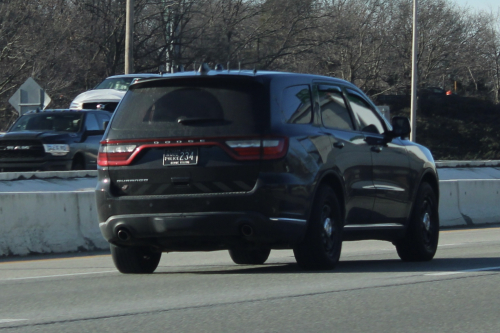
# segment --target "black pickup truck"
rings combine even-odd
[[[99,143],[104,133],[105,125],[111,118],[111,112],[96,110],[85,110],[51,109],[40,111],[31,111],[21,116],[9,129],[6,133],[0,136],[0,171],[5,172],[28,171],[50,171],[96,169],[96,165]]]

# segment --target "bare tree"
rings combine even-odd
[[[486,30],[483,37],[486,42],[484,50],[484,58],[487,68],[488,82],[490,86],[490,90],[493,95],[494,101],[496,104],[500,103],[500,11],[499,13],[491,17],[489,29]]]

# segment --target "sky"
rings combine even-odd
[[[495,12],[497,11],[500,6],[500,1],[498,0],[454,0],[458,5],[462,6],[466,5],[470,8],[474,10],[485,10],[489,12],[491,8]]]

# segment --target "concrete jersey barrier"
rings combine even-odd
[[[440,181],[440,225],[446,227],[466,225],[471,226],[492,223],[500,223],[500,179],[490,179],[486,180],[446,180]]]
[[[98,227],[95,200],[95,195],[93,191],[83,191],[79,192],[46,192],[24,193],[0,193],[0,218],[2,229],[0,236],[0,256],[15,255],[25,255],[35,253],[59,253],[103,249],[108,248],[108,244],[102,237]]]

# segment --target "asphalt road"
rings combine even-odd
[[[227,252],[164,254],[159,267],[154,275],[121,275],[115,269],[108,253],[58,256],[35,256],[0,260],[0,332],[364,332],[500,332],[500,227],[442,231],[437,257],[432,261],[424,263],[402,263],[391,243],[370,241],[345,243],[340,263],[335,271],[301,272],[296,265],[291,251],[273,251],[268,262],[262,266],[238,266],[232,263]]]

